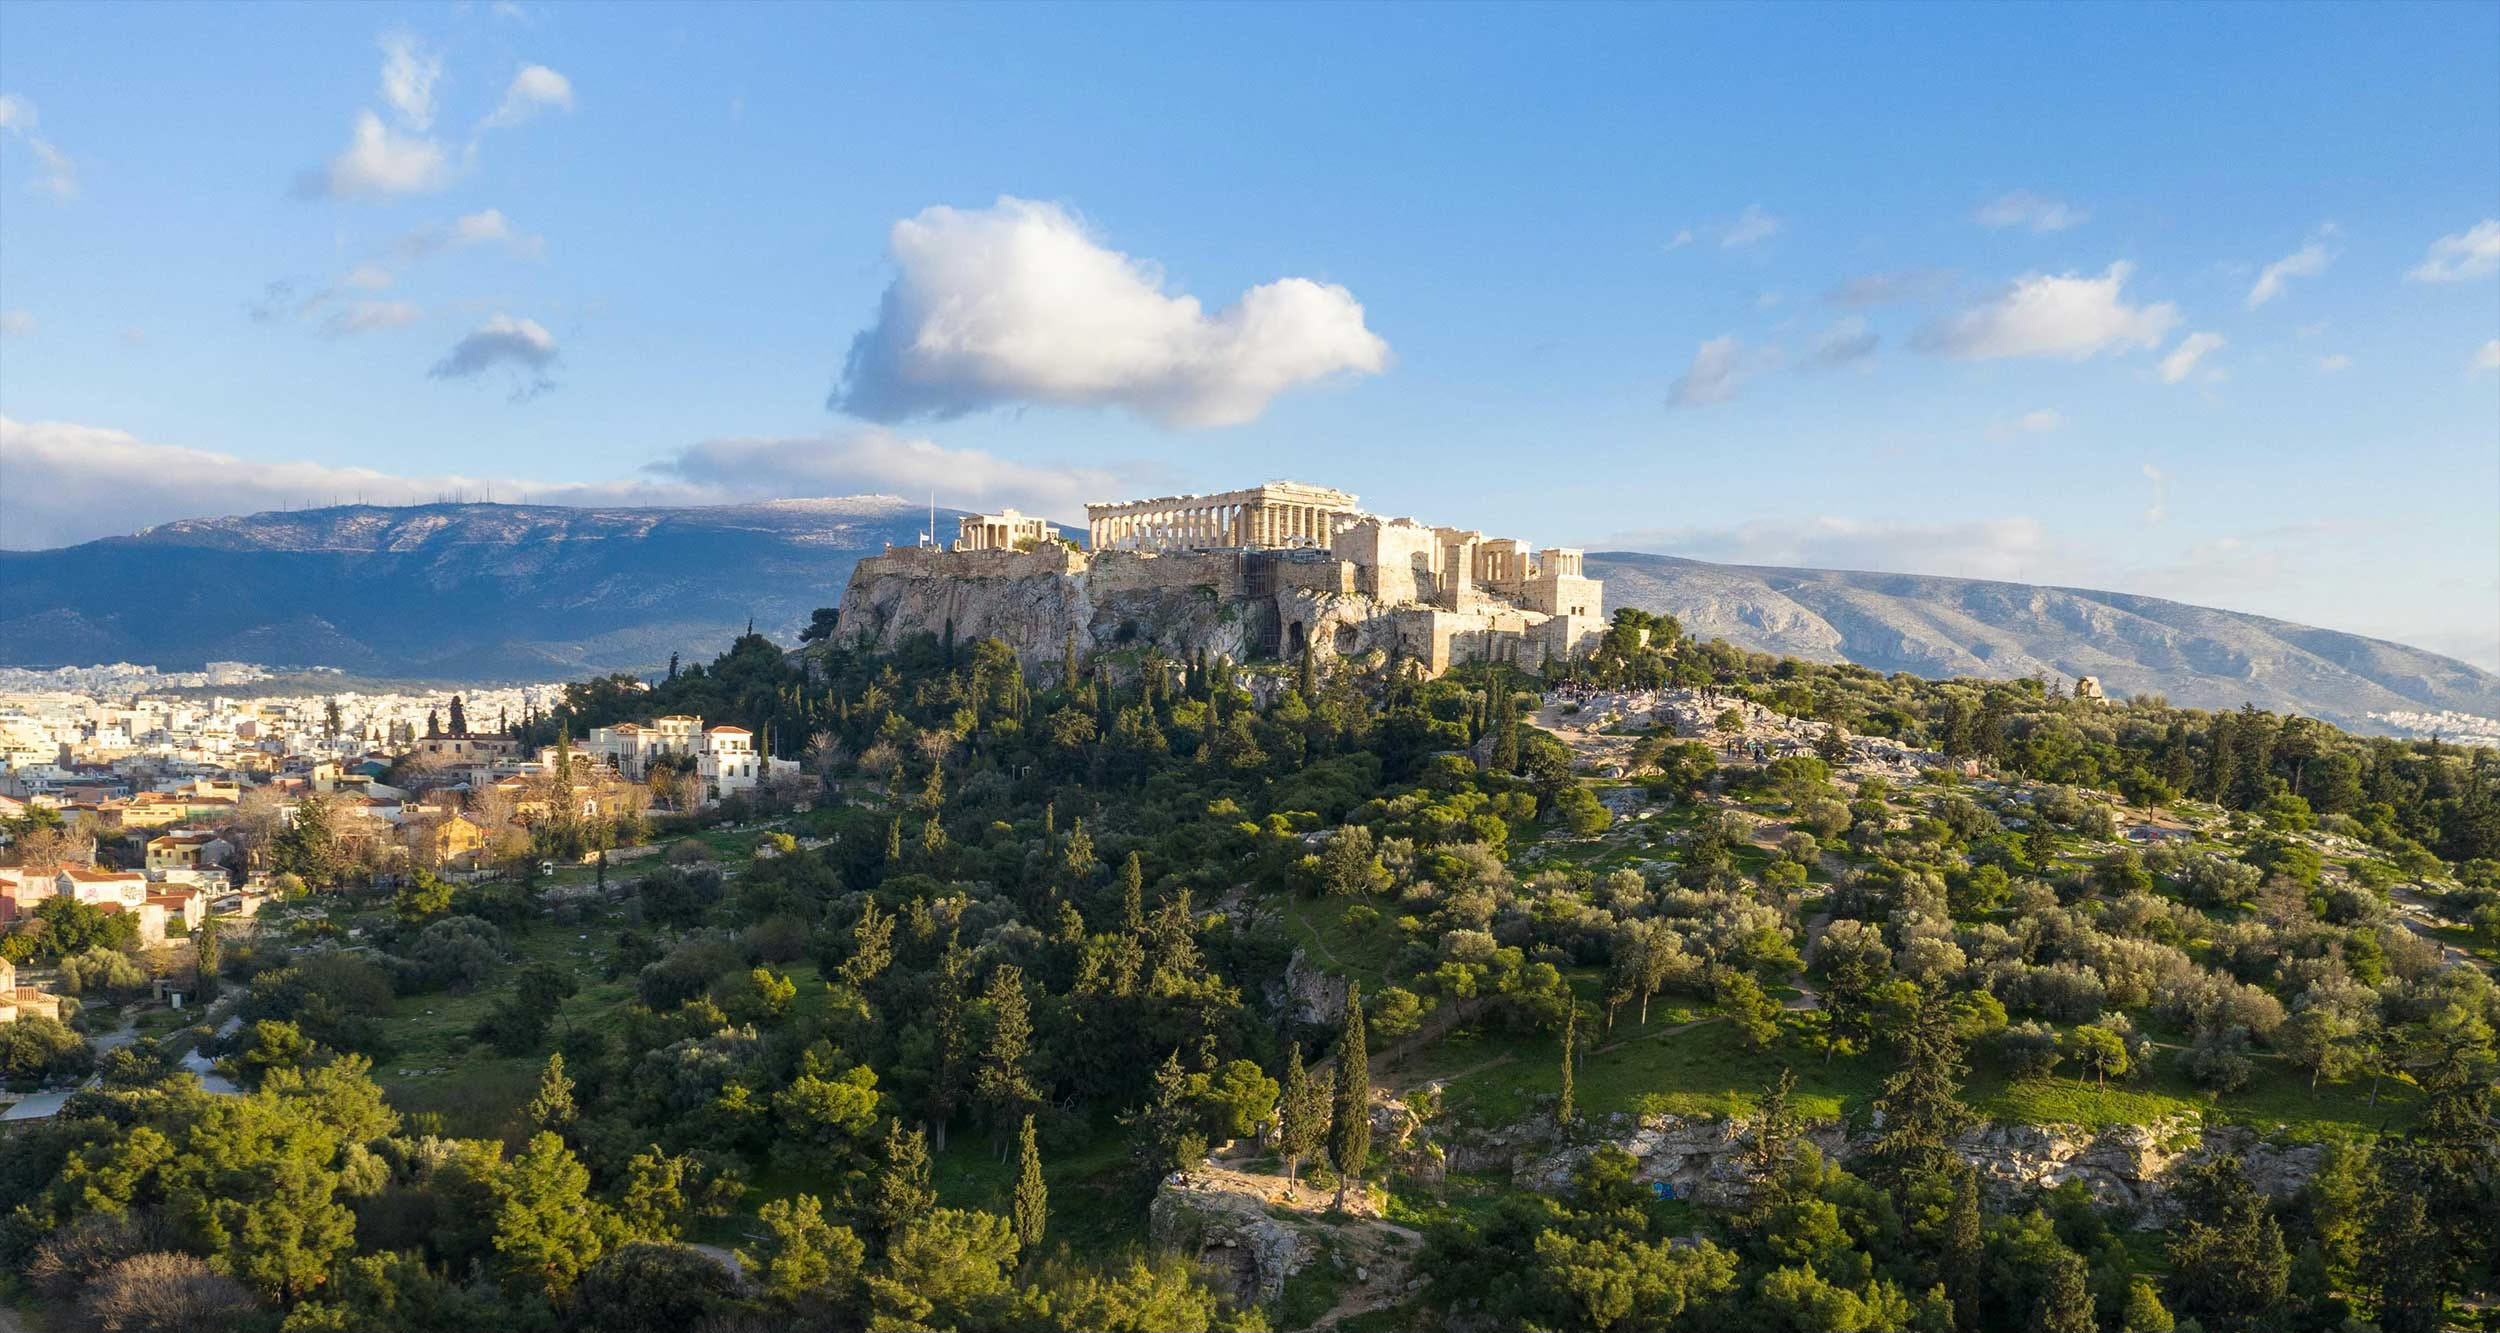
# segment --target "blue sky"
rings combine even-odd
[[[2385,635],[2500,665],[2500,6],[1506,7],[85,6],[15,3],[0,20],[0,546],[55,545],[205,511],[438,495],[658,502],[880,491],[1078,516],[1083,499],[1296,478],[1344,485],[1374,507],[1559,543],[2114,587]]]

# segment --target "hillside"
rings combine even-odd
[[[929,519],[925,507],[890,496],[671,509],[589,509],[520,505],[353,506],[179,522],[61,550],[0,553],[0,665],[51,666],[125,660],[177,667],[213,660],[332,666],[366,674],[464,679],[561,678],[608,670],[652,670],[677,652],[694,659],[718,650],[747,623],[788,642],[814,609],[837,600],[859,555],[914,541]],[[1764,651],[1929,675],[2098,675],[2113,693],[2160,691],[2182,705],[2232,708],[2246,702],[2382,731],[2372,712],[2447,710],[2500,718],[2500,675],[2398,644],[2259,617],[2122,594],[1928,576],[1717,565],[1665,556],[1604,552],[1588,557],[1588,573],[1606,580],[1610,605],[1673,612],[1694,631]],[[957,511],[938,511],[939,531],[951,534]]]
[[[2160,692],[2177,705],[2220,710],[2251,703],[2270,710],[2312,715],[2358,730],[2385,731],[2372,712],[2448,710],[2500,718],[2500,677],[2461,661],[2395,643],[2252,615],[2121,593],[1920,575],[1721,565],[1659,555],[1613,552],[1588,555],[1587,572],[1606,581],[1607,609],[1628,605],[1673,614],[1698,637],[1720,637],[1754,650],[1935,677],[2098,676],[2111,694]]]

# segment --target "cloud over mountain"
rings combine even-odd
[[[1389,363],[1389,345],[1366,326],[1363,307],[1345,287],[1294,276],[1249,288],[1234,304],[1209,314],[1193,296],[1169,293],[1157,266],[1102,245],[1074,215],[1055,204],[1004,197],[987,210],[932,207],[893,226],[888,243],[897,274],[884,294],[875,323],[855,337],[829,408],[888,423],[919,417],[951,417],[1012,402],[1122,408],[1170,427],[1225,426],[1252,421],[1287,389],[1341,375],[1381,373]]]

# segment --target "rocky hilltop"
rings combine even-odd
[[[721,648],[747,624],[788,643],[815,608],[835,603],[860,558],[914,542],[929,523],[926,507],[895,497],[868,496],[713,507],[588,509],[538,505],[348,506],[187,521],[57,550],[0,553],[0,665],[59,666],[123,660],[181,669],[220,659],[446,679],[546,679],[661,667],[673,652],[697,659]],[[1717,565],[1657,555],[1591,553],[1585,572],[1606,582],[1607,603],[1675,613],[1693,631],[1757,650],[1929,675],[2097,675],[2113,693],[2160,691],[2179,704],[2222,709],[2250,702],[2371,732],[2391,729],[2377,714],[2500,718],[2500,675],[2402,645],[2259,617],[2116,593],[1921,576]],[[1111,621],[1145,628],[1190,609],[1179,601]],[[938,531],[951,534],[961,511],[938,510]]]

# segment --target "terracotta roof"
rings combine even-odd
[[[64,867],[61,872],[68,875],[75,881],[96,883],[105,882],[118,882],[135,879],[144,881],[145,877],[143,873],[135,871],[108,870],[91,867]]]
[[[723,725],[707,729],[707,734],[721,734],[726,733],[744,735],[753,734],[747,729],[731,725]]]

